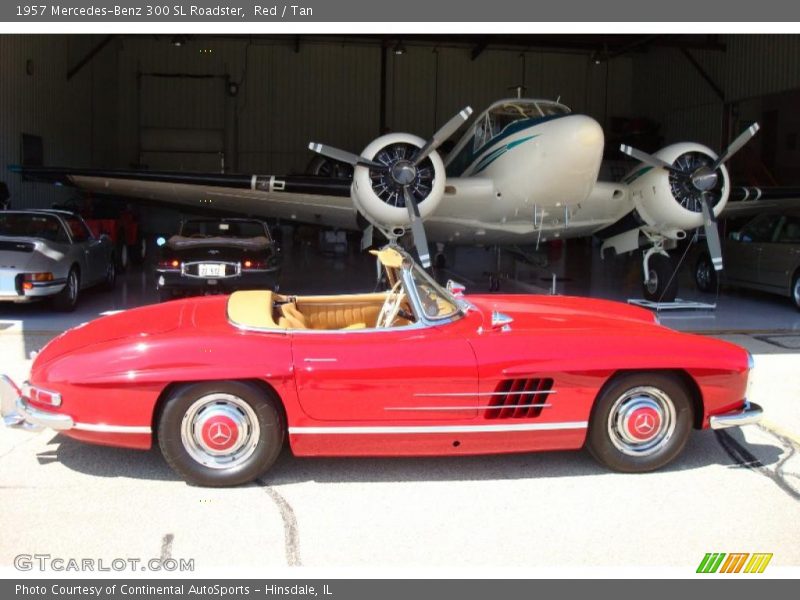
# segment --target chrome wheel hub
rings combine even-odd
[[[235,467],[247,460],[254,452],[259,440],[260,432],[257,416],[251,407],[242,399],[231,394],[215,393],[200,398],[191,405],[183,417],[181,428],[181,440],[188,454],[197,462],[209,468],[221,469]]]
[[[665,445],[673,435],[676,425],[676,418],[674,405],[668,395],[657,387],[641,386],[627,391],[616,400],[609,415],[608,426],[609,437],[614,446],[623,453],[633,456],[645,456],[655,453]]]

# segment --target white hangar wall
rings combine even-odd
[[[92,35],[69,36],[55,35],[0,35],[0,73],[3,79],[0,88],[0,180],[7,182],[13,208],[46,207],[70,197],[70,191],[47,185],[22,182],[19,176],[8,172],[7,165],[21,162],[21,134],[35,135],[42,137],[44,165],[114,166],[115,162],[114,135],[116,114],[116,41],[109,44],[68,81],[67,74],[104,37]]]

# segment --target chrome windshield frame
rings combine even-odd
[[[408,256],[404,255],[403,266],[399,269],[402,282],[417,318],[417,322],[430,326],[453,322],[462,318],[471,306],[467,301],[461,301],[437,283],[430,275]],[[439,317],[432,317],[425,312],[414,277],[415,270],[425,283],[431,286],[433,290],[449,303],[453,305],[455,309],[452,313]]]

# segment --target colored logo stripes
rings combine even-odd
[[[538,137],[538,135],[532,135],[511,142],[490,152],[482,158],[476,166],[475,173],[479,173],[488,167],[493,162],[508,151],[534,138]]]
[[[773,556],[773,553],[707,553],[701,561],[696,571],[698,573],[763,573]]]

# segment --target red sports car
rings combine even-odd
[[[35,359],[29,381],[19,389],[3,376],[3,413],[6,424],[31,428],[48,427],[87,442],[143,449],[157,443],[168,463],[190,483],[213,486],[237,485],[259,477],[273,464],[286,439],[296,456],[414,456],[522,452],[586,448],[604,465],[623,472],[653,471],[679,455],[692,429],[729,427],[757,422],[762,409],[745,400],[751,359],[744,349],[722,341],[679,333],[658,325],[650,312],[619,303],[572,297],[508,295],[461,295],[439,286],[401,250],[390,247],[377,253],[391,288],[388,292],[356,295],[294,296],[259,290],[178,301],[126,311],[73,329],[50,342]]]

